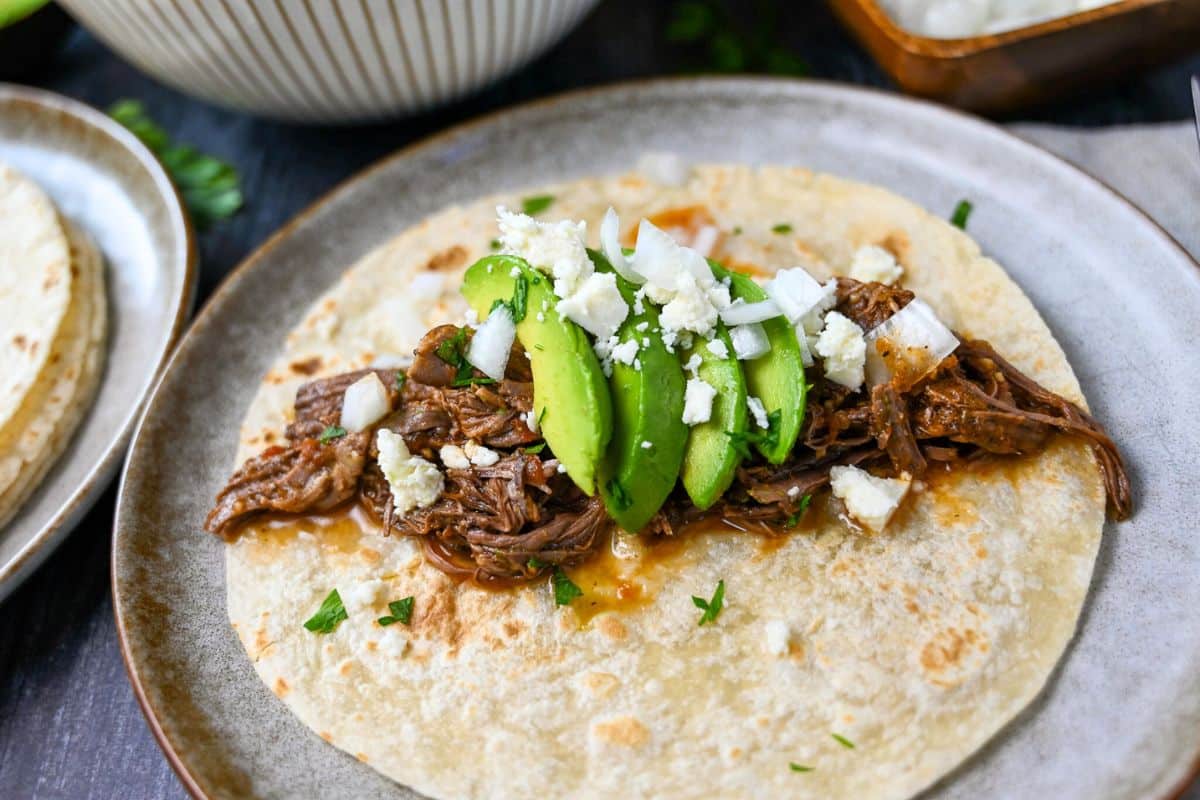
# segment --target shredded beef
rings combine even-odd
[[[912,292],[899,287],[873,282],[861,282],[843,277],[837,279],[837,300],[836,309],[860,326],[864,331],[869,331],[885,321],[916,297]]]

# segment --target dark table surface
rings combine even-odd
[[[693,49],[664,40],[671,4],[632,0],[606,0],[561,44],[514,76],[456,104],[411,120],[354,128],[305,127],[266,122],[194,101],[143,76],[82,30],[74,30],[50,65],[25,81],[104,108],[120,98],[138,98],[178,141],[193,143],[236,164],[241,173],[247,201],[242,213],[201,235],[200,302],[235,265],[280,226],[338,182],[387,153],[450,124],[521,101],[578,87],[632,78],[702,70],[704,62]],[[5,624],[0,627],[0,798],[174,798],[185,794],[149,732],[127,682],[118,649],[109,588],[109,552],[115,491],[113,486],[55,554],[0,607]],[[1199,53],[1181,63],[1140,74],[1024,115],[1022,119],[1086,126],[1186,119],[1192,112],[1186,76],[1200,71]],[[864,52],[839,28],[822,4],[811,1],[787,4],[779,37],[807,62],[814,77],[887,87],[887,80]]]

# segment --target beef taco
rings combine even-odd
[[[440,797],[907,797],[951,771],[1037,695],[1071,638],[1089,583],[1107,509],[1118,520],[1132,512],[1131,489],[1117,447],[1091,415],[1063,352],[1025,294],[966,234],[892,192],[796,168],[706,165],[671,185],[639,173],[579,181],[444,210],[367,255],[305,315],[257,393],[242,428],[236,472],[219,494],[205,527],[227,539],[228,614],[265,684],[318,735],[406,786]]]

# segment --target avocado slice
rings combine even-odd
[[[534,407],[544,439],[573,481],[588,495],[594,494],[597,472],[613,430],[613,412],[607,384],[587,333],[576,324],[560,317],[554,308],[558,298],[554,295],[550,278],[532,267],[522,258],[496,254],[479,260],[467,270],[461,292],[481,319],[487,316],[496,300],[511,301],[521,278],[526,281],[526,315],[516,325],[517,337],[529,356],[534,382]]]
[[[703,510],[712,506],[732,483],[740,458],[731,436],[745,433],[748,421],[747,395],[745,379],[724,324],[719,322],[711,339],[696,338],[692,347],[680,352],[681,363],[686,364],[695,354],[701,358],[697,376],[716,390],[710,421],[691,427],[684,455],[681,477],[684,487],[695,506]],[[714,339],[723,341],[728,356],[720,358],[709,349],[708,343]]]
[[[646,302],[642,314],[631,313],[615,334],[621,343],[636,339],[641,344],[637,357],[641,368],[614,361],[609,382],[613,404],[613,434],[599,472],[599,489],[609,514],[623,529],[632,532],[640,531],[660,509],[674,487],[679,476],[689,431],[682,421],[685,381],[679,359],[666,348],[661,336],[658,309]],[[627,303],[633,307],[636,287],[617,275],[617,285]],[[608,261],[599,252],[588,251],[598,271],[613,272]]]
[[[778,422],[773,422],[769,437],[759,439],[754,446],[772,464],[782,463],[790,453],[800,432],[804,417],[806,401],[806,380],[798,341],[795,331],[785,318],[779,317],[761,322],[772,348],[769,353],[756,359],[742,362],[748,395],[760,399],[769,417],[778,411]],[[724,268],[711,260],[710,265],[719,279],[730,278],[731,297],[750,304],[768,299],[767,293],[748,276]]]

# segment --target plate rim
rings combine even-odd
[[[190,340],[209,325],[211,317],[244,276],[253,269],[300,226],[355,186],[409,156],[512,115],[601,95],[657,90],[688,91],[687,87],[785,86],[810,87],[833,94],[866,96],[870,101],[920,107],[923,111],[1000,136],[1030,155],[1087,183],[1132,214],[1188,264],[1200,272],[1200,262],[1173,235],[1122,192],[1072,162],[990,120],[930,101],[879,88],[824,79],[704,74],[699,75],[657,77],[604,83],[557,93],[497,109],[459,122],[401,147],[340,180],[278,228],[223,277],[176,345],[141,409],[121,473],[116,502],[110,556],[110,578],[114,617],[122,661],[139,707],[159,747],[189,795],[197,800],[209,800],[217,795],[207,793],[192,774],[163,729],[137,673],[126,629],[115,559],[122,538],[120,526],[121,510],[126,503],[127,480],[146,418],[155,403],[161,384]],[[1180,784],[1153,800],[1179,800],[1200,775],[1200,741]]]
[[[165,343],[157,356],[149,382],[128,410],[118,430],[111,436],[100,457],[76,489],[9,561],[0,565],[0,603],[21,586],[65,539],[113,480],[124,462],[145,405],[153,394],[177,345],[181,339],[195,303],[198,283],[198,252],[195,232],[181,196],[157,158],[133,133],[99,110],[79,100],[48,90],[0,81],[0,103],[18,102],[46,111],[68,115],[82,124],[103,134],[116,145],[130,153],[151,176],[158,195],[163,199],[171,224],[179,235],[181,247],[170,255],[174,272],[182,262],[182,282],[174,302],[173,315]],[[50,480],[58,463],[57,459],[43,482]]]

